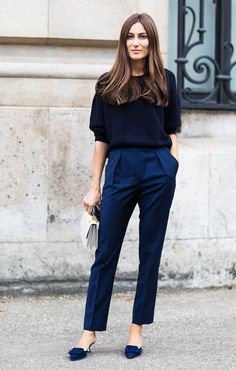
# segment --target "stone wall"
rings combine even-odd
[[[90,2],[71,0],[25,0],[17,3],[7,0],[0,4],[0,149],[1,153],[0,214],[0,291],[35,290],[54,290],[63,289],[77,291],[85,288],[93,258],[93,252],[83,250],[79,236],[78,225],[82,210],[82,200],[90,184],[92,152],[94,137],[88,126],[91,102],[97,77],[110,68],[114,59],[121,25],[128,16],[137,11],[148,12],[154,19],[158,27],[164,60],[167,64],[168,22],[168,2],[159,1],[102,1],[94,0]],[[228,285],[234,284],[235,273],[236,207],[234,199],[236,180],[235,112],[193,111],[183,111],[183,128],[179,136],[180,167],[177,176],[177,186],[169,221],[160,270],[160,286],[177,287],[198,287]],[[115,284],[121,288],[133,286],[137,277],[138,257],[138,207],[136,207],[127,230],[118,265]]]

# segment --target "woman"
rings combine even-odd
[[[124,353],[127,358],[134,358],[142,353],[142,325],[152,323],[154,318],[154,309],[157,290],[158,272],[169,213],[176,185],[176,175],[179,165],[178,148],[176,132],[180,130],[181,125],[179,96],[176,87],[175,74],[164,68],[159,46],[159,39],[155,23],[148,14],[132,14],[124,23],[121,30],[116,59],[111,70],[100,76],[96,85],[96,92],[93,99],[90,120],[90,128],[95,134],[95,145],[93,155],[93,172],[90,190],[83,200],[84,207],[90,214],[95,203],[101,208],[98,245],[95,254],[95,260],[91,268],[84,318],[84,331],[76,347],[69,351],[71,360],[77,360],[85,357],[90,350],[90,346],[96,341],[96,331],[106,331],[107,320],[115,273],[122,244],[130,217],[137,203],[140,211],[139,236],[139,270],[133,309],[132,322],[129,329],[129,334]],[[108,161],[105,168],[105,179],[101,195],[100,182],[106,157]]]

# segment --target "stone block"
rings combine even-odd
[[[0,8],[0,37],[26,37],[30,38],[35,37],[47,37],[48,29],[48,0],[22,0],[17,2],[13,0],[7,0],[1,1]]]
[[[208,110],[189,110],[182,110],[182,126],[181,137],[196,138],[205,137],[214,138],[218,137],[220,142],[222,138],[229,138],[236,137],[236,127],[235,122],[236,118],[236,114],[234,111]]]
[[[47,289],[47,284],[51,281],[63,281],[82,280],[87,278],[87,277],[93,254],[92,251],[86,250],[79,247],[78,243],[64,243],[29,242],[25,243],[11,243],[10,249],[8,243],[2,243],[1,246],[0,262],[1,278],[1,283],[15,283],[40,282],[45,285],[45,289]]]
[[[1,172],[0,195],[1,199],[0,214],[0,240],[12,242],[31,241],[43,241],[47,239],[47,218],[48,166],[48,111],[44,109],[4,108],[0,108],[0,156]]]
[[[128,1],[122,0],[118,2],[111,2],[107,0],[103,1],[95,0],[89,2],[84,0],[80,1],[79,6],[77,0],[69,0],[65,1],[61,0],[51,0],[49,10],[49,37],[56,38],[84,39],[101,40],[118,40],[121,27],[127,17],[136,11],[137,7],[137,2],[134,0]]]
[[[166,240],[164,244],[159,274],[160,274],[160,286],[169,287],[202,288],[216,286],[222,286],[226,285],[231,286],[235,284],[236,268],[235,270],[236,260],[235,238],[228,238],[222,239],[213,238],[211,239],[200,239],[178,240]]]
[[[91,103],[91,97],[94,92],[95,80],[62,79],[30,78],[2,78],[0,81],[0,89],[1,93],[0,102],[0,106],[5,106],[9,105],[31,107],[78,107],[80,106],[89,107]]]
[[[89,128],[89,110],[82,109],[50,108],[50,127],[49,150],[49,190],[48,199],[49,214],[48,237],[49,241],[70,241],[79,240],[79,228],[78,223],[83,210],[82,200],[89,187],[90,183],[92,167],[92,144],[94,140],[93,132]]]
[[[179,167],[176,178],[176,187],[167,228],[166,237],[168,239],[203,238],[207,237],[208,233],[209,191],[209,154],[200,151],[190,150],[191,141],[183,141],[179,143]]]
[[[227,148],[224,152],[211,154],[210,161],[210,183],[209,206],[209,234],[210,238],[214,238],[218,237],[221,238],[236,237],[236,203],[235,199],[236,179],[236,146],[234,143],[234,151],[230,153],[227,153]]]

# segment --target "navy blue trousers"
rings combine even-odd
[[[176,184],[176,175],[179,165],[178,161],[170,152],[168,147],[155,148],[139,147],[122,147],[111,150],[105,168],[105,178],[102,190],[100,207],[101,211],[98,233],[98,245],[95,251],[95,259],[91,268],[84,315],[84,329],[98,331],[106,330],[109,309],[112,293],[114,279],[122,244],[130,217],[137,203],[139,207],[139,257],[138,276],[132,314],[132,323],[139,324],[149,324],[153,322],[158,280],[158,272],[167,224]]]

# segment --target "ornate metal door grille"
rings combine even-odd
[[[187,0],[178,0],[178,58],[174,60],[177,64],[177,83],[181,98],[182,107],[188,109],[211,109],[232,110],[236,109],[236,93],[231,90],[232,70],[236,65],[236,61],[232,61],[234,52],[234,48],[231,42],[231,22],[232,0],[211,0],[215,7],[215,53],[214,57],[207,55],[200,55],[194,61],[189,58],[190,50],[200,44],[204,44],[204,34],[207,30],[203,27],[205,22],[204,15],[204,0],[198,0],[199,4],[199,22],[197,31],[198,33],[198,41],[193,41],[194,30],[196,25],[196,14],[193,8],[189,5]],[[192,63],[194,71],[200,75],[201,79],[194,79],[188,72],[186,68],[187,63]],[[213,89],[209,91],[199,88],[203,84],[207,82],[213,76]],[[188,16],[191,16],[191,25],[189,34],[186,36],[186,22]],[[185,87],[187,81],[198,87],[197,91],[189,87]],[[212,76],[212,70],[214,75]]]

